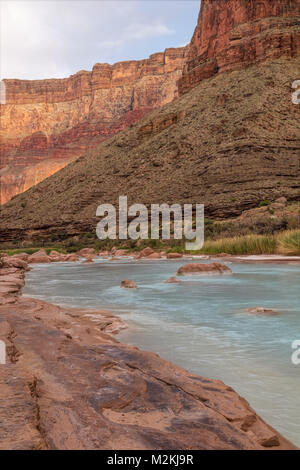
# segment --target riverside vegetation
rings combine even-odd
[[[205,240],[204,247],[199,251],[193,254],[216,254],[227,253],[233,255],[256,255],[263,254],[300,255],[300,202],[288,203],[283,197],[279,202],[262,201],[256,208],[245,211],[238,218],[215,221],[210,219],[205,219]],[[2,251],[10,255],[23,252],[31,254],[44,248],[48,255],[53,250],[65,253],[74,253],[86,247],[95,248],[96,251],[111,250],[114,246],[120,249],[126,249],[139,252],[148,246],[155,250],[163,250],[167,252],[185,253],[185,239],[179,240],[174,239],[164,240],[99,240],[94,232],[83,232],[78,235],[64,240],[53,242],[36,241],[23,243],[21,247],[11,242],[2,245]]]

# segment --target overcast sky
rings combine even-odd
[[[114,63],[119,61],[146,58],[152,53],[162,51],[167,47],[176,47],[184,45],[189,42],[195,28],[199,11],[200,0],[39,0],[1,0],[1,78],[12,78],[33,79],[66,77],[82,69],[91,70],[94,64],[98,62]]]

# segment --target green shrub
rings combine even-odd
[[[271,201],[267,200],[262,201],[260,202],[258,207],[262,207],[269,206],[271,203]]]

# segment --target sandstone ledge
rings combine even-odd
[[[34,299],[18,297],[22,284],[17,281],[23,278],[25,268],[19,267],[19,274],[15,273],[15,295],[6,305],[0,306],[0,338],[7,344],[7,364],[0,367],[0,449],[247,449],[295,449],[292,445],[259,418],[247,402],[222,382],[196,376],[152,353],[145,352],[117,341],[112,335],[125,325],[108,311],[62,308]],[[0,286],[5,285],[8,267],[0,268]]]

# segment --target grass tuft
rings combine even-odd
[[[287,255],[300,255],[300,230],[289,230],[291,231],[287,231],[282,234],[278,236],[278,247],[280,252]]]

